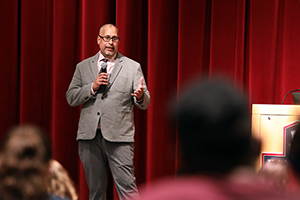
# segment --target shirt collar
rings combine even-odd
[[[109,62],[115,62],[116,56],[116,55],[111,59],[109,59],[107,58]],[[102,59],[106,58],[100,53],[102,52],[99,52],[100,56],[99,57],[99,63]]]

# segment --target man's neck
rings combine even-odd
[[[100,50],[99,54],[100,52],[100,58],[106,58],[110,60],[115,60],[117,55],[117,53],[113,55],[109,56],[104,56],[101,52]]]

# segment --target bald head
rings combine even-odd
[[[99,33],[101,35],[103,35],[103,32],[105,28],[112,28],[116,29],[118,37],[119,35],[119,31],[117,27],[115,25],[111,24],[106,24],[104,25],[100,28]]]

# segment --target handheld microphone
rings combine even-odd
[[[293,92],[300,91],[300,89],[296,89],[289,91],[285,96],[281,104],[283,104],[285,100],[289,93]]]
[[[105,62],[104,61],[101,65],[100,73],[107,73],[107,63]],[[101,93],[105,93],[104,92],[106,89],[106,85],[101,85],[99,89],[100,94]]]
[[[105,68],[107,68],[107,64],[108,63],[104,62],[101,64],[101,68],[100,73],[107,73],[107,69]]]

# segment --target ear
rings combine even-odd
[[[100,39],[101,39],[98,35],[97,38],[97,43],[99,46],[100,43]]]

